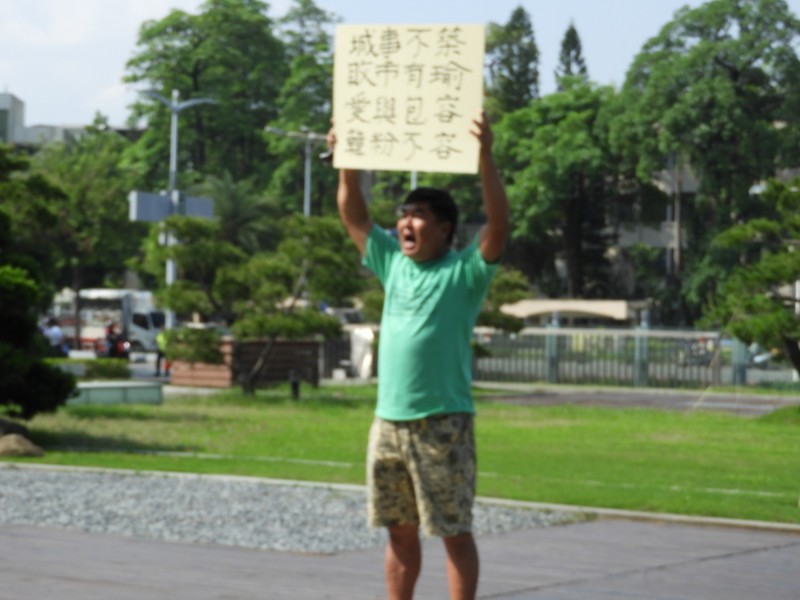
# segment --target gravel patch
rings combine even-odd
[[[110,533],[156,540],[207,543],[292,552],[324,554],[382,546],[387,538],[384,530],[367,528],[365,516],[365,490],[355,487],[280,484],[251,478],[192,475],[120,473],[95,471],[30,469],[8,465],[0,468],[0,523],[50,526],[96,533]],[[576,514],[483,504],[478,502],[474,510],[474,530],[478,535],[544,527],[576,521]]]

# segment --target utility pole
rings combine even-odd
[[[301,131],[286,131],[275,127],[267,126],[264,131],[277,135],[303,140],[304,144],[304,192],[303,213],[306,218],[310,217],[311,207],[311,156],[312,142],[323,142],[327,140],[327,135],[312,132],[306,127],[301,127]]]

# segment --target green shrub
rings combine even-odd
[[[128,379],[132,376],[128,361],[124,359],[106,358],[99,358],[97,359],[84,361],[86,368],[84,379],[94,380],[101,379]]]
[[[167,331],[165,355],[170,361],[180,360],[195,363],[221,364],[225,361],[219,347],[221,335],[217,332],[209,329],[180,328]]]

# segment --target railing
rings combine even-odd
[[[489,354],[475,359],[474,379],[479,380],[504,381],[546,381],[552,383],[595,384],[664,387],[693,387],[721,384],[726,373],[732,369],[727,358],[721,351],[720,335],[716,332],[687,332],[640,329],[630,330],[599,330],[564,328],[527,328],[518,334],[497,333],[490,336],[476,336],[476,341]]]
[[[729,385],[790,383],[794,374],[790,367],[774,364],[754,364],[746,346],[738,340],[722,339],[720,332],[635,329],[541,328],[524,328],[519,334],[477,330],[473,337],[477,345],[473,369],[474,380],[482,381],[538,382],[664,388],[700,388],[710,386]],[[334,370],[347,377],[358,377],[351,363],[351,343],[347,336],[322,343],[320,355],[320,373],[323,378],[335,377]]]

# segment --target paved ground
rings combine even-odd
[[[604,518],[584,523],[479,538],[482,567],[479,597],[509,600],[800,600],[800,533],[713,525]],[[384,597],[381,548],[326,556],[280,553],[219,546],[160,542],[27,526],[0,526],[0,600],[56,597],[60,600],[240,599],[263,598],[272,600],[375,599]],[[497,401],[544,405],[569,403],[603,406],[638,406],[669,410],[721,410],[749,416],[763,414],[782,406],[800,404],[800,400],[791,397],[646,390],[590,390],[579,388],[490,384],[506,391]],[[419,600],[447,598],[443,553],[437,540],[425,542],[424,565],[416,596]],[[151,366],[142,364],[136,375],[147,378]],[[165,393],[181,392],[167,385]]]
[[[609,599],[676,600],[797,600],[800,596],[800,534],[681,524],[605,519],[583,523],[479,538],[482,567],[479,597],[509,600],[604,600]],[[0,526],[0,599],[47,598],[69,600],[266,599],[275,600],[376,599],[385,597],[381,569],[381,549],[327,555],[301,555],[219,546],[160,542],[29,526]],[[443,552],[437,539],[424,542],[424,566],[417,590],[417,600],[447,598]]]
[[[676,390],[641,388],[596,388],[530,384],[492,383],[477,382],[476,386],[500,391],[499,395],[492,397],[496,401],[540,406],[569,404],[610,407],[618,408],[635,406],[665,410],[687,411],[694,410],[709,410],[729,412],[746,416],[758,416],[786,406],[800,406],[800,398],[787,395],[772,395],[748,393],[744,390],[740,393],[714,393],[698,390]]]

